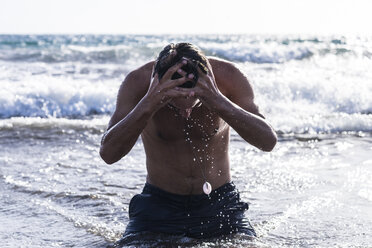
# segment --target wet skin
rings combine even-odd
[[[176,87],[193,78],[180,69],[187,60],[182,61],[169,69],[159,81],[157,74],[152,78],[153,61],[146,64],[128,74],[119,90],[116,109],[102,139],[100,154],[106,163],[111,164],[117,162],[129,152],[141,134],[146,155],[147,177],[147,182],[169,192],[179,194],[199,194],[203,193],[202,186],[206,179],[214,189],[230,181],[230,167],[228,150],[230,127],[234,128],[241,137],[252,145],[264,151],[271,151],[275,146],[277,139],[274,130],[259,112],[254,102],[254,96],[252,88],[244,74],[237,68],[232,63],[214,58],[209,58],[209,73],[205,74],[199,69],[199,79],[194,88],[188,89]],[[184,77],[171,81],[171,76],[177,71]]]

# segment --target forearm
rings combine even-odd
[[[145,127],[146,127],[148,120],[152,117],[153,111],[148,102],[145,98],[139,102],[133,110],[120,121],[106,131],[102,139],[100,151],[100,154],[102,158],[106,163],[111,164],[116,162],[126,155],[132,148]]]
[[[251,113],[243,109],[234,103],[224,96],[220,94],[220,96],[216,98],[216,104],[214,104],[214,111],[232,127],[244,140],[256,147],[264,151],[271,151],[274,147],[277,141],[276,133],[270,125],[261,117],[257,115]]]

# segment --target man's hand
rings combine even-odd
[[[157,111],[166,104],[173,98],[182,97],[186,97],[190,96],[190,91],[186,91],[178,86],[180,86],[194,77],[195,76],[191,74],[187,75],[181,68],[183,65],[187,64],[187,60],[183,60],[168,69],[168,70],[160,80],[159,80],[157,72],[152,78],[150,84],[148,91],[145,96],[147,98],[151,101],[151,106]],[[176,79],[171,79],[175,72],[179,73],[183,77]]]
[[[197,68],[199,77],[195,87],[192,90],[197,98],[199,98],[205,106],[212,110],[217,103],[216,101],[221,94],[222,94],[219,90],[215,81],[215,78],[212,69],[212,68],[208,61],[207,66],[207,73],[203,72],[199,67],[199,65]]]

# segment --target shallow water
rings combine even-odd
[[[252,241],[242,235],[210,240],[195,240],[177,237],[143,237],[135,246],[152,247],[371,247],[372,207],[372,75],[369,69],[372,64],[372,49],[369,37],[289,37],[267,36],[164,36],[0,36],[0,222],[0,247],[108,247],[121,237],[128,221],[128,204],[132,196],[140,192],[146,179],[145,160],[141,139],[125,158],[113,165],[106,165],[99,157],[98,152],[100,140],[115,105],[116,92],[123,77],[132,69],[153,58],[168,41],[191,40],[212,55],[233,60],[248,75],[256,93],[256,101],[264,114],[277,130],[279,141],[273,152],[265,153],[253,148],[232,131],[230,151],[232,177],[240,192],[243,200],[250,203],[248,215],[259,239]]]
[[[213,247],[244,247],[249,244],[255,247],[297,246],[344,247],[368,247],[371,241],[369,231],[372,224],[371,202],[372,198],[372,160],[370,154],[372,147],[372,137],[349,134],[326,135],[318,137],[281,137],[277,147],[272,153],[263,153],[247,145],[233,134],[230,153],[231,155],[233,180],[240,190],[242,199],[250,203],[249,217],[259,236],[258,241],[252,242],[243,237],[233,237],[227,240],[198,241],[173,238],[171,242],[182,246]],[[0,181],[2,205],[0,215],[3,224],[0,233],[3,247],[105,247],[121,237],[128,219],[127,214],[128,204],[132,196],[141,191],[146,175],[142,144],[140,140],[129,155],[115,165],[105,165],[97,156],[101,134],[99,130],[82,130],[65,132],[55,130],[55,136],[50,130],[36,129],[7,131],[8,138],[1,137],[0,165],[1,169]],[[143,244],[152,247],[157,247],[166,241],[155,239]],[[29,131],[33,133],[32,137],[28,136]]]

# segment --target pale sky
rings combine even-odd
[[[1,0],[0,5],[0,34],[84,34],[88,33],[97,34],[176,34],[238,33],[307,34],[372,34],[372,1],[368,0],[215,0],[190,0],[180,1],[172,0],[113,0]]]

